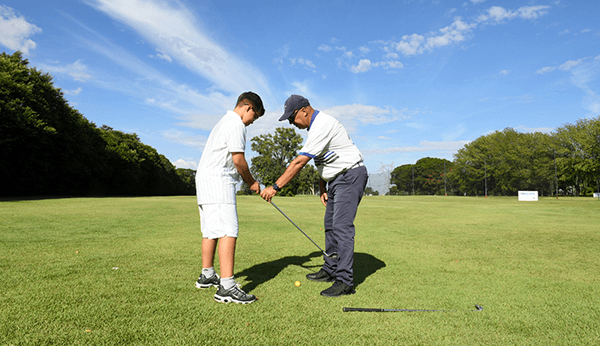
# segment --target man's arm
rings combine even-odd
[[[326,182],[323,180],[321,178],[319,183],[320,189],[320,197],[323,205],[326,206],[327,206],[328,197],[326,187]]]
[[[259,183],[255,180],[249,170],[249,168],[243,152],[235,152],[231,154],[235,166],[239,173],[242,177],[244,182],[248,184],[251,190],[257,193],[260,193],[260,187]]]
[[[288,166],[283,174],[279,177],[275,183],[281,188],[290,182],[302,169],[310,160],[311,158],[304,155],[300,155],[292,161]],[[261,197],[268,202],[270,202],[272,198],[278,192],[270,186],[264,189],[261,193]]]

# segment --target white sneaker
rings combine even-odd
[[[246,293],[241,289],[237,283],[231,288],[226,290],[220,285],[214,297],[215,301],[223,303],[227,303],[234,302],[240,304],[249,304],[257,300],[255,296]]]
[[[203,274],[201,275],[196,283],[196,288],[203,289],[208,288],[212,286],[217,287],[219,287],[220,283],[220,279],[219,275],[215,273],[215,274],[208,278]]]

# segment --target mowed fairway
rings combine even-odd
[[[243,289],[260,298],[252,305],[220,304],[213,301],[214,289],[198,290],[193,286],[201,270],[199,218],[194,196],[178,197],[49,199],[0,202],[0,345],[339,345],[600,345],[600,201],[590,198],[543,198],[536,202],[519,202],[515,198],[423,197],[364,197],[357,218],[355,269],[357,294],[336,298],[320,297],[319,292],[331,284],[306,281],[305,274],[318,270],[322,262],[320,251],[274,208],[258,197],[238,197],[240,228],[236,259],[236,276]],[[291,198],[275,197],[274,202],[319,244],[323,245],[322,219],[324,210],[317,197],[302,196]],[[402,309],[449,309],[443,312],[342,312],[343,307]],[[472,311],[477,303],[484,311]]]

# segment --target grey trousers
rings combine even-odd
[[[356,216],[358,206],[362,198],[368,178],[368,173],[366,167],[362,166],[347,171],[339,175],[333,180],[328,182],[328,200],[324,219],[325,237],[325,245],[327,253],[337,252],[339,256],[334,259],[323,256],[325,262],[323,266],[323,270],[333,276],[338,280],[348,285],[354,286],[353,270],[354,258],[354,243],[355,231],[354,220]]]

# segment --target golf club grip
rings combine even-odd
[[[343,310],[343,312],[382,312],[386,311],[385,309],[371,308],[354,308],[344,307]]]

